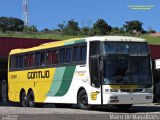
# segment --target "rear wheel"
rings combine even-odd
[[[21,99],[20,97],[21,101],[22,108],[23,107],[28,107],[28,98],[25,91],[23,91],[21,95]]]
[[[35,107],[35,99],[33,91],[30,91],[28,95],[28,103],[29,107]]]
[[[80,91],[80,93],[78,95],[78,106],[82,109],[87,110],[92,108],[92,106],[88,104],[88,98],[87,94],[85,90],[84,90]]]
[[[121,110],[126,110],[131,109],[132,105],[133,104],[126,104],[122,105],[116,105],[117,108]]]
[[[28,106],[31,107],[39,107],[39,108],[44,106],[44,104],[42,103],[35,103],[35,99],[34,92],[32,91],[30,91],[28,95]]]

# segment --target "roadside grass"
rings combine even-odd
[[[48,33],[33,33],[29,34],[23,33],[0,33],[0,37],[10,37],[25,38],[30,38],[45,39],[51,39],[62,40],[66,40],[66,39],[83,37],[85,36],[71,36],[58,34]]]
[[[147,35],[143,35],[140,37],[146,39],[149,44],[151,44],[160,45],[160,36],[151,36]]]
[[[72,38],[78,38],[87,37],[85,36],[73,36],[63,35],[55,33],[33,33],[29,34],[25,33],[0,33],[0,37],[11,37],[26,38],[30,38],[45,39],[53,39],[60,40],[64,40]],[[138,37],[143,38],[147,40],[149,44],[156,44],[160,45],[160,36],[152,36],[145,34],[147,35],[136,36],[134,37]]]

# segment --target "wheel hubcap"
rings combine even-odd
[[[30,96],[30,98],[29,102],[30,106],[32,106],[34,98],[32,97],[34,96]]]
[[[81,102],[84,106],[88,105],[88,99],[87,95],[82,95],[81,100]]]
[[[27,106],[27,97],[25,96],[22,97],[22,102],[23,106]]]

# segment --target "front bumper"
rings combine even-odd
[[[122,94],[114,94],[116,93],[112,94],[110,93],[108,94],[103,94],[103,104],[146,104],[153,103],[153,93],[136,93],[124,94],[126,93]]]

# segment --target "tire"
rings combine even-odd
[[[30,91],[28,95],[28,106],[31,107],[35,107],[35,99],[33,91]]]
[[[24,107],[28,107],[28,98],[25,91],[23,91],[21,95],[20,102],[21,100],[21,106]]]
[[[133,104],[126,104],[122,105],[116,105],[116,107],[120,110],[127,110],[131,109],[132,105]]]
[[[78,106],[80,109],[88,110],[92,108],[92,106],[88,104],[88,98],[87,94],[85,90],[83,90],[79,92],[78,97],[77,99],[79,100],[77,100]]]

